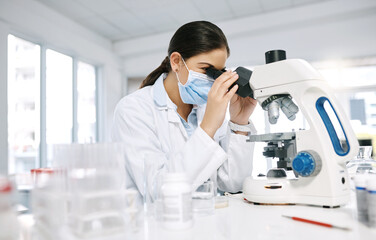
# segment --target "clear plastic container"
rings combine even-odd
[[[195,216],[202,216],[214,214],[215,205],[214,186],[213,181],[209,181],[211,180],[205,182],[201,185],[193,192],[192,197],[192,206],[193,212]]]
[[[70,227],[76,235],[80,237],[89,238],[108,235],[125,231],[125,224],[123,215],[118,211],[109,211],[87,215],[81,216],[79,215],[70,217],[69,219],[70,223]]]
[[[12,187],[10,183],[6,178],[0,177],[0,213],[8,210],[11,208],[11,195]]]
[[[36,186],[33,190],[32,198],[33,202],[33,213],[36,226],[49,236],[59,235],[55,239],[66,239],[64,234],[73,234],[77,237],[90,239],[97,236],[108,236],[122,234],[138,226],[139,214],[140,210],[137,205],[136,197],[138,192],[131,190],[126,190],[123,145],[115,143],[99,143],[95,144],[71,144],[55,145],[51,162],[53,169],[37,169],[32,172]]]
[[[34,187],[42,187],[46,186],[52,174],[54,174],[54,170],[50,168],[39,168],[37,169],[31,169],[30,171],[32,176]]]
[[[117,211],[121,209],[124,209],[125,201],[124,191],[114,191],[108,190],[110,191],[100,191],[84,192],[80,194],[76,194],[72,196],[72,200],[71,211],[78,215],[84,215],[98,213],[98,212]]]
[[[372,146],[360,146],[359,149],[358,155],[352,160],[348,162],[346,166],[348,171],[349,176],[352,180],[355,175],[362,174],[376,174],[376,161],[371,157],[372,151]]]
[[[145,215],[148,218],[154,218],[158,221],[162,221],[162,205],[161,188],[163,181],[163,177],[166,172],[164,168],[166,160],[166,155],[162,153],[144,153],[144,185],[143,196]]]
[[[49,175],[45,175],[42,179],[47,176],[49,176],[48,181],[44,182],[39,182],[35,184],[33,189],[31,193],[31,204],[33,211],[33,217],[35,221],[38,228],[42,228],[44,232],[53,234],[51,233],[55,232],[66,222],[68,213],[70,208],[69,194],[64,190],[64,179],[62,179],[60,175],[53,174],[49,174]]]

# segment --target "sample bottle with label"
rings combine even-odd
[[[376,176],[374,175],[375,176],[370,176],[367,180],[367,195],[368,213],[368,223],[369,227],[374,228],[376,228]]]
[[[354,179],[352,178],[357,175],[368,174],[376,174],[376,162],[372,157],[372,146],[360,146],[359,149],[358,154],[355,158],[348,162],[346,166],[347,168],[350,179]]]
[[[357,215],[358,221],[359,221],[366,224],[368,221],[368,217],[367,190],[366,188],[367,184],[367,175],[355,175],[353,179],[354,181],[356,193],[357,207]]]
[[[163,225],[166,229],[173,230],[181,230],[190,228],[193,224],[192,209],[192,187],[186,174],[184,173],[168,173],[163,177],[163,181],[161,189],[162,195],[162,206],[163,211],[162,213]]]

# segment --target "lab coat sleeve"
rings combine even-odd
[[[225,161],[227,157],[226,153],[220,145],[216,142],[215,142],[199,125],[190,138],[186,143],[184,147],[174,156],[178,161],[174,161],[179,165],[174,166],[174,170],[180,171],[179,170],[180,167],[187,172],[189,176],[193,183],[193,189],[195,189],[204,182],[208,180],[212,175]]]
[[[151,116],[148,114],[151,112],[144,109],[147,105],[136,101],[131,97],[127,96],[119,102],[115,110],[114,115],[111,135],[112,141],[124,143],[124,155],[126,174],[126,188],[137,188],[140,194],[144,195],[145,193],[144,188],[146,179],[144,174],[147,172],[150,176],[147,184],[149,187],[151,183],[158,174],[158,172],[165,168],[165,162],[164,155],[160,150],[161,148],[159,142],[156,137]],[[154,162],[148,160],[153,158]]]
[[[220,166],[226,159],[226,153],[220,145],[211,138],[199,127],[194,132],[185,144],[175,152],[165,153],[162,148],[161,143],[157,133],[158,124],[155,119],[153,111],[159,111],[154,109],[152,105],[145,103],[130,98],[117,106],[115,112],[112,133],[112,140],[123,142],[126,146],[125,154],[126,168],[127,172],[130,176],[128,180],[133,182],[141,193],[144,194],[144,180],[145,174],[152,175],[157,175],[163,172],[171,171],[172,172],[186,172],[191,181],[193,190],[209,178]],[[153,173],[144,173],[143,161],[146,155],[150,156],[154,155],[156,162]],[[159,134],[175,134],[165,132]]]
[[[227,153],[227,159],[217,171],[217,179],[218,187],[220,190],[234,193],[242,190],[242,186],[244,179],[252,174],[253,162],[254,143],[247,142],[248,136],[233,133],[227,125],[226,137],[219,142],[223,148]],[[252,123],[252,129],[250,134],[256,134],[256,130]]]

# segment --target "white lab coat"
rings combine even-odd
[[[154,166],[154,172],[183,171],[188,175],[194,189],[210,178],[221,191],[236,192],[241,191],[244,178],[251,175],[254,144],[246,141],[247,136],[232,133],[228,126],[228,122],[226,119],[212,140],[200,126],[205,112],[205,106],[197,106],[197,114],[198,126],[189,138],[176,109],[176,107],[169,98],[164,88],[163,81],[166,75],[162,74],[153,86],[147,86],[121,99],[117,105],[115,111],[112,132],[112,140],[125,143],[126,179],[126,188],[137,188],[142,195],[144,191],[144,183],[145,179],[143,166],[145,158],[152,159]],[[255,133],[254,127],[251,133]]]

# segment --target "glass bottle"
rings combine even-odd
[[[358,154],[354,159],[349,161],[346,166],[348,171],[349,176],[352,180],[353,179],[355,175],[364,174],[376,174],[376,162],[371,156],[372,150],[372,146],[361,146],[360,145]]]

